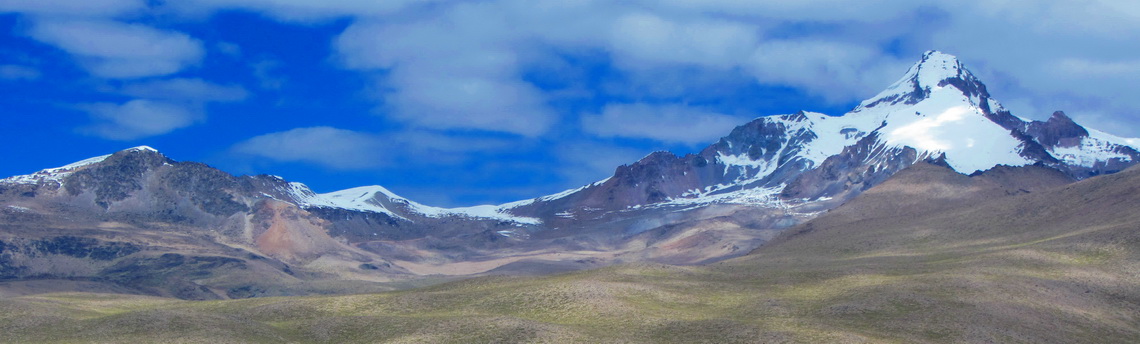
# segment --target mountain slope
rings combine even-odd
[[[203,299],[360,290],[386,290],[394,287],[375,282],[399,282],[411,274],[377,255],[354,247],[327,234],[326,221],[294,205],[267,194],[282,182],[270,177],[236,177],[199,163],[177,162],[148,147],[138,147],[54,169],[0,181],[0,283],[17,286],[20,281],[57,279],[90,282],[105,288],[192,299]]]
[[[908,168],[830,212],[787,231],[778,239],[747,256],[700,268],[636,264],[537,278],[480,278],[407,291],[348,296],[272,298],[205,303],[193,303],[163,299],[87,294],[66,294],[0,299],[0,340],[7,341],[194,341],[479,342],[768,343],[772,342],[917,343],[974,342],[1033,343],[1132,342],[1140,332],[1140,216],[1132,207],[1140,201],[1140,169],[1069,183],[1071,177],[1043,166],[1001,167],[968,177],[942,165],[920,163]],[[170,326],[138,328],[152,319],[161,319]]]

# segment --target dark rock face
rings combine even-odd
[[[795,129],[788,125],[810,121],[803,112],[797,114],[776,118],[759,118],[734,129],[730,134],[696,154],[688,154],[680,157],[668,152],[655,152],[634,163],[618,167],[612,177],[600,184],[591,186],[567,197],[516,208],[512,212],[516,214],[538,217],[556,226],[567,221],[556,218],[555,213],[567,211],[616,211],[636,206],[656,204],[716,185],[731,185],[735,187],[711,192],[711,194],[736,191],[749,188],[779,185],[788,181],[800,173],[811,168],[811,162],[798,157],[804,144],[816,138],[816,134],[809,130]],[[754,161],[769,161],[776,166],[769,172],[760,166],[729,165],[724,162],[724,157],[739,157]]]
[[[1045,148],[1076,148],[1082,145],[1083,140],[1090,139],[1090,134],[1088,130],[1076,123],[1063,112],[1057,110],[1046,122],[1034,121],[1023,124],[1023,134],[1029,136]],[[1095,162],[1092,166],[1084,166],[1065,164],[1056,159],[1047,162],[1051,166],[1066,173],[1079,180],[1099,175],[1120,172],[1140,162],[1140,152],[1130,147],[1118,145],[1109,148],[1106,153],[1111,153],[1118,156]]]
[[[34,277],[45,273],[29,268],[29,262],[40,260],[46,261],[51,260],[53,256],[92,260],[96,266],[111,263],[115,260],[131,255],[140,251],[142,247],[128,242],[102,241],[91,238],[71,236],[61,236],[38,239],[27,239],[17,238],[0,241],[0,280]]]
[[[119,258],[138,252],[141,248],[134,244],[122,242],[113,242],[103,243],[91,238],[85,238],[70,236],[62,236],[49,239],[33,241],[28,247],[32,255],[41,254],[56,254],[69,256],[77,258],[89,258],[102,261],[107,261]]]
[[[68,192],[74,196],[86,191],[92,191],[95,195],[95,203],[106,209],[112,202],[124,200],[132,193],[143,189],[142,181],[145,173],[172,161],[157,152],[142,150],[128,150],[113,154],[97,166],[79,171],[68,176],[63,183]]]
[[[846,196],[848,194],[854,195],[879,183],[916,162],[931,157],[920,157],[914,149],[907,147],[901,149],[895,148],[886,148],[877,144],[877,136],[873,134],[862,139],[855,145],[846,148],[838,155],[827,158],[819,168],[807,171],[796,176],[780,195],[789,199],[817,199],[824,197]]]
[[[177,167],[166,170],[159,178],[163,184],[174,197],[189,199],[194,206],[209,214],[220,216],[228,216],[236,213],[249,211],[249,207],[235,200],[233,193],[247,189],[234,176],[202,164],[189,162],[191,163],[178,163]]]
[[[1087,130],[1071,120],[1064,112],[1056,111],[1047,121],[1043,122],[1035,121],[1027,124],[1025,132],[1032,137],[1038,142],[1047,147],[1072,147],[1080,144],[1081,138],[1090,136]]]

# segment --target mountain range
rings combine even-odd
[[[830,211],[789,229],[747,255],[701,266],[636,263],[537,277],[485,276],[402,291],[345,295],[258,298],[202,302],[120,293],[41,293],[57,289],[60,281],[28,280],[23,287],[40,289],[41,294],[0,297],[0,342],[162,342],[515,343],[949,343],[1131,343],[1140,334],[1140,214],[1133,209],[1140,201],[1140,167],[1077,181],[1053,168],[1041,166],[997,167],[969,177],[941,164],[920,161]]]
[[[303,184],[268,175],[235,176],[200,163],[175,161],[150,147],[137,147],[59,167],[0,180],[0,280],[12,294],[34,287],[36,281],[57,281],[48,289],[129,292],[193,299],[374,291],[396,289],[477,274],[541,274],[632,262],[706,264],[747,254],[789,227],[803,233],[803,225],[915,166],[939,166],[957,174],[990,181],[1004,194],[1024,193],[1129,169],[1140,157],[1140,140],[1123,138],[1081,126],[1060,111],[1045,121],[1030,121],[1013,115],[990,96],[985,85],[952,55],[930,50],[891,86],[840,117],[810,112],[760,117],[739,127],[697,153],[681,156],[658,151],[630,164],[617,167],[612,177],[564,192],[506,204],[447,209],[422,205],[376,185],[318,194]],[[907,192],[931,193],[917,187]]]

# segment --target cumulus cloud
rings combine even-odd
[[[691,145],[709,144],[716,139],[725,135],[733,128],[747,121],[740,118],[682,105],[658,105],[638,103],[636,104],[615,104],[607,105],[600,114],[586,115],[582,117],[582,126],[585,131],[601,137],[643,138],[666,142],[682,143]]]
[[[44,19],[35,21],[29,33],[32,38],[59,48],[73,55],[79,63],[95,76],[110,78],[134,78],[169,75],[182,70],[198,62],[204,54],[201,42],[183,33],[157,29],[142,25],[103,20],[72,20]]]
[[[112,92],[137,98],[121,104],[111,103],[82,104],[79,108],[89,113],[92,123],[80,128],[80,132],[107,139],[124,141],[133,140],[165,134],[175,130],[204,122],[207,116],[205,111],[209,103],[218,102],[232,102],[244,100],[249,94],[243,87],[231,85],[218,85],[199,79],[183,79],[155,80],[128,83]]]
[[[437,129],[469,129],[503,132],[532,136],[543,135],[555,122],[558,116],[547,105],[544,93],[535,86],[521,79],[520,58],[509,42],[515,30],[500,20],[501,15],[488,8],[473,6],[459,8],[445,16],[411,24],[394,24],[382,22],[362,22],[348,28],[336,41],[335,45],[347,67],[362,70],[390,70],[383,84],[392,90],[382,96],[387,114],[390,118],[424,128]]]
[[[815,20],[812,12],[836,6],[834,0],[794,6],[769,2],[742,5],[734,2],[694,3],[689,2],[645,3],[640,6],[591,1],[572,2],[503,0],[475,3],[442,3],[425,12],[382,19],[360,18],[335,40],[334,46],[345,67],[367,71],[383,71],[381,100],[386,117],[422,128],[497,131],[532,136],[545,134],[560,119],[549,103],[554,93],[531,84],[522,71],[544,68],[543,53],[593,54],[604,51],[618,72],[630,76],[621,82],[608,81],[605,89],[587,89],[585,97],[629,96],[636,100],[646,91],[668,97],[669,89],[687,89],[669,78],[685,73],[706,78],[722,77],[721,83],[738,82],[739,77],[723,73],[748,74],[759,84],[791,86],[835,103],[850,102],[875,93],[903,72],[917,54],[902,61],[873,45],[816,39],[805,43],[768,37],[781,28],[781,21],[763,15],[772,11],[781,11]],[[903,6],[898,11],[880,11],[870,19],[900,16],[916,6]],[[846,16],[844,25],[858,26],[858,20]],[[886,7],[899,1],[881,1],[874,5]],[[717,80],[701,80],[710,85]]]
[[[315,164],[334,169],[350,170],[371,168],[380,166],[385,152],[382,148],[382,140],[377,136],[353,131],[328,127],[307,127],[257,136],[236,144],[232,150],[237,153],[263,158],[278,162],[298,162]]]
[[[937,49],[958,55],[989,83],[997,98],[1019,98],[1047,104],[1057,97],[1093,97],[1101,101],[1074,100],[1075,112],[1117,112],[1122,109],[1140,119],[1140,98],[1121,94],[1134,88],[1136,50],[1131,42],[1140,31],[1140,8],[1123,1],[1076,3],[1056,0],[1033,2],[954,2],[934,4],[899,0],[872,0],[853,7],[839,0],[777,1],[691,0],[644,1],[618,4],[598,1],[564,2],[498,0],[473,5],[440,3],[432,10],[401,17],[389,30],[349,31],[340,38],[340,54],[357,64],[392,71],[392,103],[415,99],[416,89],[429,90],[403,81],[435,77],[434,72],[479,59],[446,59],[481,51],[512,58],[485,65],[498,72],[489,78],[502,85],[522,85],[517,66],[534,62],[517,53],[544,48],[565,51],[604,51],[620,70],[641,75],[675,75],[677,70],[735,71],[753,76],[759,84],[786,86],[817,95],[834,104],[856,101],[876,93],[904,72],[923,50]],[[495,9],[486,16],[461,14],[479,12],[472,9]],[[484,19],[480,21],[452,20],[463,17]],[[556,18],[568,25],[548,25]],[[505,23],[512,29],[505,31],[496,26]],[[376,39],[356,39],[351,36],[371,37]],[[431,89],[452,93],[443,87]],[[439,34],[422,34],[437,29]]]
[[[791,40],[767,41],[755,50],[746,68],[762,83],[787,85],[812,90],[816,93],[836,102],[849,101],[858,97],[884,88],[901,75],[912,62],[908,60],[900,60],[874,48],[839,42]]]
[[[1066,0],[921,2],[902,0],[867,0],[855,7],[842,0],[771,1],[703,0],[636,0],[632,1],[496,0],[483,1],[411,0],[380,1],[226,0],[164,1],[161,6],[177,13],[212,13],[233,9],[256,12],[287,22],[348,18],[352,24],[333,41],[336,57],[347,68],[377,76],[376,99],[385,117],[420,130],[502,132],[534,137],[550,134],[567,113],[552,105],[553,91],[534,85],[526,72],[544,68],[542,55],[578,55],[600,60],[607,71],[625,77],[605,80],[602,88],[585,88],[580,99],[617,103],[606,109],[683,93],[684,74],[713,79],[731,74],[747,75],[759,84],[792,88],[799,92],[821,96],[831,105],[855,101],[874,94],[902,74],[923,50],[938,49],[960,56],[1017,115],[1043,119],[1053,110],[1066,110],[1077,118],[1115,118],[1125,123],[1140,119],[1140,97],[1131,96],[1138,76],[1135,39],[1140,33],[1140,7],[1126,1],[1071,2]],[[78,62],[97,76],[112,78],[165,75],[192,67],[201,57],[201,44],[184,34],[136,25],[108,22],[157,3],[140,0],[95,0],[76,3],[62,0],[12,0],[0,2],[0,11],[33,14],[30,36],[74,54]],[[604,112],[584,117],[583,124],[609,122]],[[151,42],[163,50],[133,49],[129,42]],[[1125,126],[1118,134],[1140,136],[1140,128]],[[686,129],[688,122],[660,123],[662,130],[670,123]],[[617,136],[596,126],[593,134]],[[701,80],[700,85],[715,84],[718,80]]]
[[[79,130],[84,133],[111,140],[128,141],[167,133],[177,129],[186,127],[204,120],[204,116],[196,109],[177,104],[158,101],[144,100],[133,100],[122,104],[106,103],[87,104],[80,107],[89,113],[93,123]]]

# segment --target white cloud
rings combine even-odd
[[[740,118],[680,105],[654,105],[637,103],[639,104],[612,104],[605,107],[601,114],[585,115],[582,119],[583,129],[587,132],[603,137],[645,138],[666,142],[675,142],[693,145],[710,144],[716,139],[725,135],[733,128],[747,122]]]
[[[465,77],[459,76],[437,77],[418,75],[402,75],[398,79],[399,89],[386,97],[386,101],[392,108],[391,118],[425,128],[442,129],[473,129],[514,133],[527,136],[543,135],[554,123],[555,115],[543,102],[543,93],[536,88],[520,81],[472,76]]]
[[[797,21],[822,22],[841,21],[878,21],[889,20],[919,7],[929,5],[919,1],[901,0],[868,0],[853,4],[847,0],[801,0],[795,1],[769,0],[643,0],[642,3],[655,8],[668,8],[673,10],[694,13],[773,19],[790,22]]]
[[[436,5],[431,11],[384,19],[361,19],[347,29],[334,43],[339,57],[349,69],[385,71],[382,100],[389,118],[429,129],[468,129],[507,132],[531,136],[544,135],[559,119],[547,103],[553,95],[524,80],[522,70],[541,66],[543,59],[534,57],[546,51],[605,52],[630,79],[623,84],[608,83],[607,89],[590,90],[604,97],[608,92],[639,99],[639,92],[670,93],[665,87],[680,86],[667,78],[678,75],[680,69],[705,77],[719,73],[749,72],[760,83],[797,87],[835,102],[847,102],[871,95],[898,77],[912,61],[899,62],[876,48],[847,43],[819,41],[801,45],[763,39],[765,31],[778,24],[769,19],[760,21],[744,16],[730,16],[725,13],[741,13],[727,3],[693,12],[686,9],[693,4],[645,4],[639,7],[596,1],[563,2],[502,0],[486,2]],[[836,4],[828,2],[804,9],[790,8],[805,14]],[[768,3],[766,8],[787,6]]]
[[[94,123],[80,129],[81,132],[107,139],[126,141],[163,134],[185,127],[204,120],[204,116],[197,110],[182,105],[156,101],[144,100],[134,100],[121,104],[106,103],[88,104],[81,107],[89,113]]]
[[[373,168],[381,165],[388,152],[382,148],[382,141],[380,137],[353,131],[328,127],[308,127],[261,135],[236,144],[233,148],[235,153],[259,157],[279,162],[299,162],[315,164],[334,169],[349,170]]]
[[[838,42],[794,40],[767,41],[756,49],[747,68],[762,83],[789,85],[806,89],[835,102],[849,101],[865,95],[873,93],[887,86],[904,72],[911,61],[900,61],[874,48]]]
[[[246,99],[249,94],[243,87],[235,85],[219,85],[195,78],[175,78],[177,79],[147,81],[128,84],[121,89],[121,93],[134,97],[141,98],[169,100],[179,100],[195,102],[234,102]]]
[[[690,64],[718,68],[732,68],[745,61],[755,48],[758,40],[759,29],[755,26],[724,20],[710,20],[704,19],[687,22],[672,21],[650,13],[638,12],[623,16],[616,21],[609,44],[610,48],[619,59],[625,59],[626,68],[636,68],[647,65],[666,64]]]
[[[17,65],[0,65],[0,80],[16,81],[25,80],[35,80],[41,77],[40,71],[32,67]]]
[[[1048,110],[1064,105],[1069,113],[1110,114],[1119,118],[1140,120],[1140,98],[1130,95],[1136,84],[1140,7],[1133,2],[1103,0],[1076,2],[1066,0],[919,2],[903,0],[867,0],[855,6],[844,0],[758,1],[720,0],[638,0],[632,1],[494,0],[482,1],[412,0],[375,1],[357,0],[197,0],[154,2],[139,0],[0,0],[0,11],[31,14],[33,37],[75,54],[79,62],[97,76],[117,78],[175,73],[195,64],[202,54],[199,42],[185,35],[151,28],[145,29],[179,43],[160,50],[171,55],[128,57],[146,49],[126,49],[109,35],[73,30],[50,37],[35,32],[79,18],[124,18],[151,8],[164,14],[211,13],[234,9],[254,12],[285,21],[315,21],[348,17],[355,21],[334,43],[338,58],[349,68],[379,75],[381,94],[375,95],[388,117],[416,128],[505,132],[529,136],[549,134],[562,115],[551,108],[552,93],[524,80],[526,72],[541,66],[537,54],[579,54],[613,62],[614,73],[636,74],[637,82],[619,81],[605,86],[627,90],[587,89],[603,102],[616,94],[624,102],[645,101],[643,85],[672,82],[666,78],[683,74],[745,73],[761,84],[784,86],[821,97],[833,104],[855,101],[875,93],[903,72],[923,50],[938,49],[960,56],[989,86],[993,96]],[[95,40],[110,51],[86,51],[80,43]],[[1045,113],[1015,114],[1037,118]]]
[[[231,150],[237,153],[262,158],[277,162],[299,162],[320,165],[328,168],[345,170],[381,168],[395,166],[456,166],[470,160],[472,154],[493,154],[517,150],[517,141],[462,135],[448,135],[427,131],[407,131],[379,134],[328,127],[306,127],[261,135],[236,144]]]
[[[109,78],[133,78],[169,75],[180,71],[200,60],[204,52],[201,42],[183,33],[161,30],[141,25],[98,20],[67,20],[45,19],[36,21],[29,33],[32,38],[57,47],[75,56],[80,64],[94,75]]]
[[[70,0],[2,0],[0,4],[0,13],[7,12],[13,12],[44,16],[62,16],[107,17],[142,11],[147,7],[146,0],[84,0],[80,1]]]
[[[535,86],[521,79],[521,62],[510,40],[515,32],[494,9],[468,5],[448,12],[445,16],[411,24],[391,24],[375,22],[362,22],[348,28],[334,43],[347,67],[364,70],[391,69],[383,84],[393,90],[383,95],[386,113],[390,118],[419,127],[433,129],[470,129],[511,133],[529,136],[543,135],[557,120],[557,115],[547,106],[545,94]]]
[[[1074,58],[1064,58],[1054,62],[1056,67],[1060,72],[1081,75],[1085,75],[1095,77],[1120,77],[1134,79],[1140,72],[1140,60],[1112,61],[1096,61],[1088,59]]]

